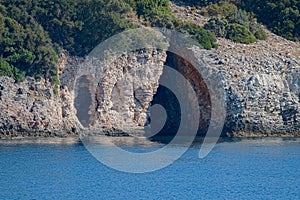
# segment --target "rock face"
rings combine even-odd
[[[69,92],[64,90],[61,91],[60,96],[54,94],[50,84],[43,80],[36,82],[33,78],[28,78],[22,83],[15,84],[13,79],[6,77],[0,77],[0,134],[1,137],[25,136],[63,136],[75,133],[77,124],[75,119],[69,109],[71,106],[68,101],[70,99]]]
[[[162,73],[164,63],[166,59],[166,53],[159,51],[150,49],[131,53],[114,58],[109,65],[101,65],[104,63],[95,63],[92,59],[86,58],[76,58],[63,55],[59,67],[61,84],[58,95],[54,95],[52,85],[44,80],[36,81],[31,78],[27,78],[23,83],[15,83],[11,78],[5,77],[0,77],[0,137],[31,136],[65,136],[78,133],[78,131],[86,128],[113,129],[135,128],[139,126],[144,126],[147,121],[147,112],[149,105],[158,87],[158,81]],[[82,77],[86,77],[87,85],[80,87],[76,87]],[[90,95],[90,98],[83,98],[76,106],[76,99],[83,95]],[[84,123],[80,120],[82,114],[91,117]],[[85,71],[86,69],[90,70],[91,64],[95,64],[95,71]],[[88,104],[88,109],[82,108]],[[80,91],[84,91],[80,95]]]
[[[146,50],[133,53],[134,54],[124,55],[111,63],[114,63],[103,70],[110,73],[104,73],[100,79],[97,88],[98,92],[96,98],[97,118],[101,124],[105,124],[109,127],[123,128],[127,127],[144,126],[147,119],[146,113],[155,93],[157,92],[159,78],[162,73],[164,63],[166,59],[166,53],[153,50]]]
[[[207,53],[207,60],[212,68],[222,74],[227,97],[226,101],[227,105],[227,118],[225,126],[225,132],[231,136],[265,136],[278,135],[282,136],[295,135],[300,135],[300,127],[299,100],[300,44],[289,41],[268,32],[268,40],[249,45],[237,44],[225,39],[219,39],[219,50],[212,50]]]
[[[219,50],[211,50],[205,53],[206,61],[212,70],[220,73],[223,77],[223,83],[226,94],[227,114],[224,131],[223,135],[236,136],[270,136],[274,135],[285,136],[300,136],[299,102],[300,60],[300,43],[289,41],[266,30],[268,38],[266,41],[259,41],[251,45],[238,44],[223,38],[218,38]],[[202,26],[210,19],[200,15],[201,11],[180,3],[171,0],[171,8],[177,17],[185,21],[197,24]],[[196,51],[195,54],[200,53]]]
[[[142,50],[124,55],[112,59],[110,63],[106,64],[93,62],[94,68],[92,73],[89,71],[85,73],[84,69],[88,68],[85,66],[87,61],[83,61],[76,76],[87,74],[91,74],[94,76],[89,79],[94,83],[89,88],[92,95],[92,100],[91,104],[94,109],[90,109],[90,127],[102,129],[107,128],[128,129],[139,127],[137,126],[143,127],[147,121],[147,113],[149,105],[158,87],[158,82],[163,70],[163,66],[166,59],[166,52],[150,49],[148,50]],[[76,90],[73,85],[69,85],[69,89]],[[74,95],[78,98],[78,93]]]
[[[192,84],[198,98],[200,111],[199,134],[204,135],[210,121],[210,114],[211,99],[202,75],[196,73],[192,65],[176,55],[151,49],[127,53],[117,57],[112,57],[109,64],[88,58],[74,58],[62,54],[59,66],[59,77],[61,83],[58,94],[54,94],[51,84],[45,80],[36,81],[30,77],[21,83],[16,83],[10,78],[0,76],[0,137],[29,136],[65,136],[76,134],[85,129],[115,130],[117,131],[126,129],[133,130],[143,126],[149,122],[149,107],[151,103],[163,102],[171,111],[169,116],[174,122],[167,124],[167,132],[178,125],[178,113],[176,109],[176,99],[165,100],[165,95],[170,98],[169,92],[165,93],[158,83],[163,71],[165,63],[177,70]],[[227,114],[223,134],[229,136],[300,136],[300,47],[299,43],[288,41],[267,31],[269,40],[247,45],[237,44],[225,39],[218,38],[219,49],[207,51],[194,49],[190,52],[199,59],[204,57],[210,70],[219,74],[222,78],[226,95]]]
[[[50,83],[44,80],[36,81],[30,77],[21,83],[16,83],[10,78],[0,76],[0,127],[1,137],[26,136],[65,136],[76,134],[86,128],[113,130],[135,129],[148,123],[149,105],[164,100],[158,81],[163,72],[163,67],[165,63],[179,71],[188,80],[192,83],[197,95],[201,114],[199,124],[199,134],[204,135],[206,130],[209,125],[211,100],[206,86],[201,76],[193,71],[193,66],[178,56],[151,49],[128,53],[112,59],[111,63],[106,65],[87,58],[78,58],[62,56],[60,68],[60,78],[61,84],[58,95],[54,94]],[[299,44],[285,40],[268,32],[270,41],[260,41],[255,44],[249,45],[237,44],[224,39],[219,39],[219,50],[205,51],[205,57],[210,69],[221,74],[226,94],[227,114],[223,135],[232,136],[299,136],[300,124],[300,67]],[[174,119],[166,133],[176,126],[177,113],[172,107],[176,106],[176,102],[172,98],[164,103],[173,109],[169,117]],[[80,96],[78,83],[82,85],[80,90],[84,91],[83,96],[90,95],[90,97],[76,103]],[[192,54],[203,57],[203,50],[194,49]],[[82,123],[80,113],[88,117],[86,124]],[[88,105],[86,109],[82,109],[82,103]],[[79,82],[83,78],[86,82]],[[94,69],[87,66],[95,66]]]

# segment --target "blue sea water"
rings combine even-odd
[[[287,140],[263,141],[250,140],[239,142],[226,142],[217,144],[211,153],[203,159],[198,159],[199,146],[190,148],[181,158],[168,167],[158,171],[144,174],[132,174],[116,171],[101,164],[87,151],[83,145],[77,144],[72,145],[0,144],[0,199],[300,199],[300,142]],[[141,149],[154,147],[127,146],[126,148],[136,152]]]

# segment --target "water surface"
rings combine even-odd
[[[247,140],[239,142],[226,142],[217,144],[213,151],[204,159],[198,159],[199,146],[192,147],[178,160],[168,167],[155,172],[144,174],[129,174],[113,170],[101,164],[80,144],[59,145],[49,144],[0,144],[0,199],[208,199],[287,199],[300,199],[300,141],[274,139],[272,140]],[[136,152],[159,149],[160,145],[130,145],[123,148]]]

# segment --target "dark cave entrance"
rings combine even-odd
[[[197,136],[201,137],[205,136],[209,126],[211,115],[211,101],[208,89],[201,75],[197,69],[189,62],[180,56],[169,51],[167,53],[167,60],[164,64],[176,70],[183,75],[186,80],[190,83],[194,90],[198,99],[200,114],[199,126],[198,127]],[[166,122],[162,129],[156,134],[151,133],[156,135],[149,138],[155,140],[162,140],[162,138],[168,138],[167,141],[170,141],[176,134],[180,125],[181,120],[180,105],[175,95],[169,89],[165,87],[160,85],[157,91],[152,100],[151,105],[159,104],[165,108],[167,116]],[[150,113],[151,124],[160,123],[155,120],[160,120],[160,118],[155,116],[155,113]],[[188,97],[187,95],[187,101],[189,101]]]

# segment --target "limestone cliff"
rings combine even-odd
[[[143,127],[147,122],[148,108],[154,97],[158,98],[160,90],[158,82],[163,70],[164,63],[170,65],[184,75],[189,81],[194,83],[194,88],[198,96],[201,113],[199,124],[200,135],[204,134],[209,123],[210,113],[210,99],[205,83],[199,74],[193,72],[191,64],[174,55],[152,49],[134,52],[114,58],[111,65],[99,67],[101,72],[96,70],[93,77],[89,77],[82,69],[89,69],[85,66],[95,65],[92,59],[61,56],[60,73],[61,84],[58,95],[54,94],[50,83],[43,79],[37,81],[28,77],[24,82],[16,84],[11,78],[0,77],[0,127],[1,137],[24,136],[65,136],[76,134],[85,128],[77,117],[82,103],[88,104],[88,122],[84,125],[98,129],[108,129],[115,128],[119,129]],[[300,99],[300,77],[299,44],[288,41],[269,33],[269,41],[261,41],[251,45],[238,44],[219,38],[219,50],[205,51],[205,58],[211,69],[222,74],[226,94],[227,116],[223,133],[230,136],[294,136],[299,135],[300,125],[299,111]],[[79,94],[75,89],[80,80],[76,79],[80,74],[93,84],[84,86],[90,96],[90,102],[85,101],[76,103]],[[203,51],[194,50],[194,54],[203,57]]]
[[[300,118],[299,109],[300,93],[299,89],[300,73],[300,43],[289,41],[266,30],[268,39],[265,41],[259,41],[251,45],[238,44],[223,38],[218,38],[219,49],[205,52],[195,50],[194,54],[204,56],[208,65],[213,71],[218,72],[222,75],[224,87],[226,93],[227,115],[223,134],[231,136],[296,136],[300,136]],[[185,5],[171,2],[171,7],[174,13],[179,19],[201,25],[206,24],[209,18],[200,15],[200,11]]]
[[[147,109],[158,87],[158,80],[162,73],[164,63],[166,59],[166,52],[151,50],[143,50],[112,58],[112,64],[102,66],[103,63],[95,63],[93,59],[89,58],[83,58],[69,57],[64,54],[61,55],[61,60],[59,66],[59,75],[61,84],[57,95],[53,93],[53,86],[45,80],[36,81],[31,78],[27,78],[23,83],[14,83],[13,79],[6,77],[0,77],[0,137],[31,136],[58,136],[62,137],[78,133],[88,128],[98,129],[129,128],[143,127],[147,120]],[[82,84],[79,79],[83,77],[87,78],[87,85],[81,88],[85,95],[90,97],[77,102],[79,93],[78,88],[76,84]],[[87,113],[88,118],[85,123],[81,121],[79,116],[83,108],[88,105]],[[95,71],[84,72],[90,70],[90,65],[95,65]]]
[[[30,136],[63,136],[76,133],[77,121],[71,113],[70,110],[71,105],[69,101],[70,100],[70,96],[69,92],[65,90],[61,90],[59,95],[54,94],[50,83],[47,83],[44,79],[37,81],[31,78],[27,78],[24,82],[15,84],[13,79],[6,77],[0,77],[0,132],[1,137]]]
[[[86,128],[100,129],[115,128],[121,129],[134,128],[138,126],[143,127],[147,120],[147,110],[159,85],[158,82],[163,70],[164,63],[166,59],[166,52],[150,49],[147,50],[141,50],[122,55],[111,59],[109,64],[102,63],[89,58],[71,58],[60,77],[62,86],[73,92],[73,100],[77,106],[77,112],[86,103],[91,105],[87,119],[88,123]],[[81,94],[76,84],[85,78],[90,84],[85,87],[91,96],[90,102],[86,102],[84,99],[76,102],[75,97],[79,99]]]
[[[225,39],[219,39],[219,49],[208,52],[207,57],[210,66],[222,73],[227,97],[227,110],[226,130],[230,135],[237,136],[247,136],[260,135],[264,136],[277,135],[299,135],[300,129],[299,99],[300,61],[300,44],[286,40],[267,31],[269,38],[265,41],[259,41],[250,45],[237,44]]]
[[[145,49],[114,57],[109,64],[98,61],[88,57],[84,58],[70,57],[63,52],[59,65],[59,72],[60,86],[57,94],[53,94],[53,86],[46,80],[42,79],[38,81],[28,77],[24,82],[16,83],[11,78],[0,77],[0,138],[19,136],[59,136],[63,137],[77,134],[90,128],[98,130],[107,130],[124,129],[134,130],[142,127],[149,122],[149,104],[164,102],[169,111],[171,122],[167,122],[165,133],[170,134],[176,133],[176,125],[179,119],[176,101],[170,97],[158,83],[166,64],[177,70],[192,84],[198,98],[200,111],[199,134],[204,135],[210,123],[211,101],[203,75],[196,72],[193,64],[186,61],[178,55],[153,49]],[[235,43],[226,39],[218,38],[219,48],[207,51],[196,49],[186,51],[197,59],[205,59],[208,69],[221,75],[225,91],[227,111],[223,134],[229,136],[300,136],[300,43],[286,40],[267,31],[268,39],[247,45]],[[189,7],[170,4],[178,18],[202,25],[206,23],[208,19]]]

